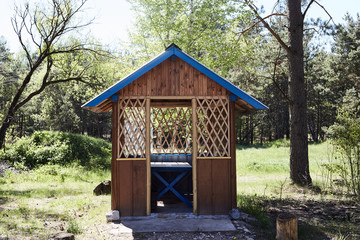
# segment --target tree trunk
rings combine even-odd
[[[13,118],[13,114],[8,113],[8,114],[4,120],[2,126],[1,124],[0,133],[0,149],[4,147],[5,143],[5,136],[6,132],[10,125]]]
[[[290,178],[295,183],[303,185],[311,185],[312,182],[309,171],[308,148],[306,102],[306,97],[304,75],[303,48],[303,18],[301,10],[301,0],[287,0],[288,14],[288,31],[289,47],[290,51],[287,52],[289,64],[289,97],[291,101],[289,109],[290,121]]]

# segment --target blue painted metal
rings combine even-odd
[[[183,169],[183,168],[170,169],[164,168],[151,168],[153,175],[157,178],[163,183],[165,187],[157,196],[157,200],[159,200],[166,192],[170,191],[172,192],[182,201],[189,207],[192,208],[192,203],[181,193],[174,188],[175,184],[183,178],[191,169],[187,168]],[[181,173],[173,180],[166,180],[161,176],[159,172],[174,172],[172,171],[177,171]]]
[[[159,154],[155,155],[151,155],[151,157],[165,157],[165,161],[167,162],[168,161],[168,157],[172,157],[185,156],[192,156],[192,154]]]
[[[232,101],[236,101],[237,100],[237,96],[232,94],[230,97],[231,102]]]
[[[248,94],[237,87],[214,72],[185,53],[181,51],[181,49],[174,44],[172,44],[161,54],[131,74],[115,84],[91,100],[83,105],[82,107],[95,107],[102,102],[144,74],[170,57],[178,57],[210,78],[231,92],[231,93],[247,102],[252,106],[257,109],[267,109],[269,108]]]
[[[111,96],[111,100],[115,102],[118,101],[118,95],[115,94]]]

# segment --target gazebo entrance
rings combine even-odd
[[[151,210],[151,201],[154,209],[154,201],[160,200],[172,193],[196,213],[197,206],[197,187],[199,183],[208,179],[197,179],[197,161],[216,159],[230,159],[229,112],[229,97],[162,97],[124,97],[118,100],[117,113],[117,161],[145,161],[147,177],[144,183],[146,185],[147,215]]]

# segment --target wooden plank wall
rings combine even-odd
[[[118,138],[118,113],[117,102],[113,102],[112,127],[112,153],[111,172],[112,170],[111,179],[111,210],[119,210],[121,216],[145,216],[146,214],[146,165],[146,161],[141,160],[137,161],[127,160],[116,160],[117,156],[117,149],[119,145],[117,144]]]
[[[114,162],[114,171],[112,171],[112,185],[119,186],[112,190],[112,209],[120,210],[120,216],[145,216],[146,214],[146,161],[142,160],[135,161],[131,160],[122,160]]]
[[[178,58],[173,59],[169,58],[145,74],[128,85],[118,92],[119,97],[124,96],[219,96],[219,95],[223,96],[228,94],[227,90],[217,83],[209,78],[205,75],[182,60]]]
[[[216,215],[227,214],[231,208],[231,188],[230,179],[231,173],[230,166],[231,164],[230,159],[197,159],[197,188],[198,214],[203,215]]]

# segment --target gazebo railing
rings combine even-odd
[[[230,126],[229,117],[229,98],[225,96],[223,97],[209,97],[197,98],[197,139],[198,157],[230,157],[230,141],[229,130]]]

